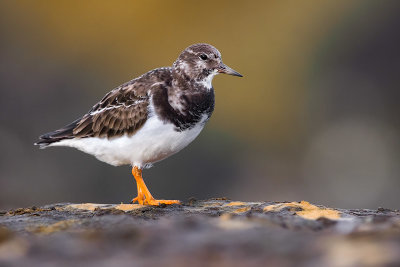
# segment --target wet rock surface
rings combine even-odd
[[[155,265],[166,266],[362,266],[400,266],[400,212],[381,208],[377,210],[346,210],[326,208],[303,201],[299,202],[241,202],[222,199],[199,201],[193,199],[182,205],[150,207],[133,204],[74,204],[66,203],[4,211],[0,211],[0,266],[151,266]]]

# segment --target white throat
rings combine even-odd
[[[202,80],[195,82],[203,86],[209,90],[212,88],[212,81],[215,75],[219,74],[217,73],[219,72],[215,71],[213,72],[205,78]]]

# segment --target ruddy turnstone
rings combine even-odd
[[[132,173],[136,181],[138,194],[132,201],[147,205],[172,204],[180,204],[178,200],[155,200],[142,179],[142,169],[147,167],[176,153],[185,147],[197,137],[212,114],[214,107],[214,90],[211,83],[214,76],[221,73],[242,77],[239,73],[225,65],[222,61],[220,52],[214,47],[208,44],[194,44],[185,49],[171,67],[157,68],[114,89],[107,94],[84,115],[61,129],[42,135],[36,144],[43,148],[51,146],[62,146],[73,147],[92,155],[102,161],[115,166],[132,165]]]

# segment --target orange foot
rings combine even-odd
[[[148,205],[153,205],[157,206],[161,204],[169,205],[174,204],[180,204],[182,203],[178,200],[161,200],[151,199],[149,200],[145,200],[145,204]]]
[[[138,196],[133,199],[132,198],[132,203],[138,202],[139,204],[143,205],[147,205],[158,206],[161,204],[169,205],[174,204],[181,204],[179,200],[158,200],[154,199],[144,182],[143,178],[142,177],[142,170],[135,166],[132,170],[132,173],[135,179],[137,184]]]

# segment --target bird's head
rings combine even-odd
[[[231,68],[225,65],[222,61],[221,57],[221,53],[214,47],[208,44],[201,43],[192,45],[187,48],[181,53],[176,61],[175,61],[173,66],[175,71],[186,79],[192,81],[196,82],[201,83],[206,87],[211,88],[211,83],[212,79],[216,74],[223,73],[231,75],[236,76],[242,77],[242,75]]]

